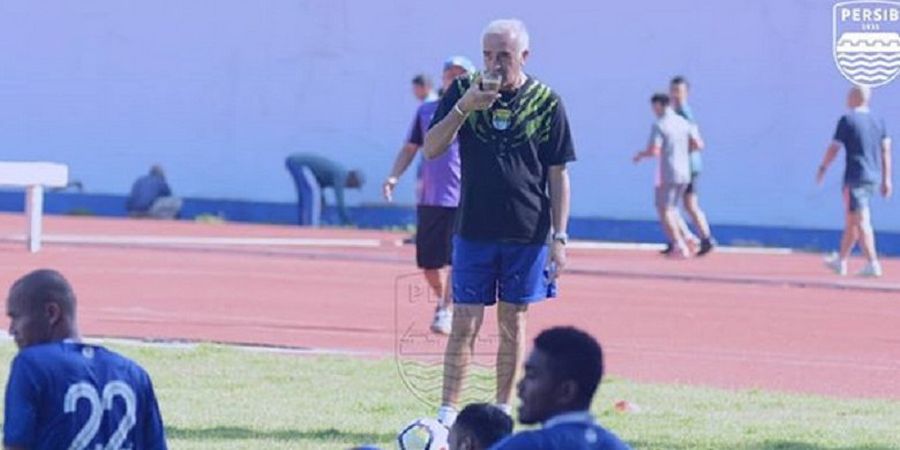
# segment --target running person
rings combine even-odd
[[[12,362],[5,398],[4,445],[7,450],[126,448],[137,450],[165,450],[166,442],[162,421],[149,376],[138,364],[103,347],[80,342],[76,319],[76,298],[69,283],[57,271],[39,270],[28,274],[12,284],[7,302],[7,313],[10,319],[10,332],[20,350]]]
[[[431,330],[436,333],[449,334],[452,322],[452,311],[450,275],[448,270],[446,285],[441,274],[443,267],[451,265],[452,237],[459,200],[460,180],[460,167],[458,145],[455,139],[447,152],[438,158],[424,161],[421,165],[417,205],[416,258],[418,267],[423,270],[425,278],[437,300],[437,304]],[[419,149],[424,143],[424,137],[438,104],[437,100],[423,104],[418,108],[406,142],[398,153],[390,173],[383,184],[383,195],[388,202],[393,201],[393,192],[399,180],[414,158]],[[450,57],[444,64],[442,93],[446,90],[457,77],[474,72],[474,66],[466,57]]]
[[[690,216],[695,227],[700,236],[700,245],[696,256],[702,256],[712,251],[716,243],[711,234],[711,230],[705,212],[700,208],[698,195],[700,175],[703,169],[703,165],[701,149],[692,148],[690,152],[690,180],[683,196],[683,206]],[[673,108],[677,114],[696,126],[696,121],[688,101],[690,84],[685,77],[677,76],[670,81],[670,96]],[[688,238],[694,241],[694,237],[679,214],[680,225]]]
[[[817,174],[817,182],[821,184],[828,168],[841,148],[845,149],[846,163],[843,180],[843,193],[846,211],[845,226],[839,251],[826,260],[826,265],[839,275],[847,275],[847,258],[858,240],[868,263],[857,275],[878,277],[882,275],[882,268],[878,260],[874,232],[871,223],[869,200],[880,183],[881,196],[888,197],[892,194],[892,173],[891,140],[887,133],[885,122],[871,113],[869,106],[871,88],[856,85],[849,91],[847,103],[851,111],[840,119],[832,142],[826,152]]]
[[[655,187],[655,203],[662,228],[674,250],[668,255],[683,258],[691,257],[683,230],[679,223],[678,203],[684,194],[690,181],[690,168],[689,157],[690,149],[703,147],[702,141],[695,126],[674,112],[670,106],[670,98],[664,94],[654,94],[651,101],[653,112],[657,119],[652,128],[650,138],[646,149],[635,154],[633,160],[636,164],[645,158],[659,157],[657,181]]]
[[[525,328],[528,305],[555,295],[555,270],[545,270],[553,262],[557,271],[566,265],[565,243],[569,209],[569,179],[565,165],[576,157],[565,111],[559,96],[546,85],[525,74],[523,69],[529,55],[529,38],[523,22],[513,19],[494,21],[487,26],[482,37],[484,63],[489,73],[457,79],[444,95],[425,140],[424,152],[427,158],[437,158],[447,150],[455,137],[459,139],[462,187],[457,233],[454,239],[453,299],[455,308],[451,335],[445,352],[442,405],[437,418],[448,426],[453,424],[463,382],[483,319],[484,308],[500,302],[497,310],[500,334],[497,358],[496,402],[504,411],[509,412],[513,387],[525,348]]]

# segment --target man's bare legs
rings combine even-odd
[[[496,402],[509,413],[513,391],[525,355],[526,345],[526,339],[527,305],[519,305],[500,301],[498,307],[498,324],[500,339],[496,362]]]

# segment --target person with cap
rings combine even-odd
[[[455,217],[460,195],[460,163],[458,145],[454,140],[449,151],[438,158],[421,162],[419,169],[419,185],[417,191],[417,215],[416,254],[417,264],[422,270],[436,301],[435,313],[431,328],[434,333],[449,334],[452,320],[451,298],[449,272],[443,277],[441,273],[442,269],[450,264]],[[397,154],[392,168],[383,185],[383,193],[386,200],[390,202],[399,179],[406,170],[423,144],[426,131],[440,102],[436,100],[421,105],[416,112],[406,141]],[[458,77],[474,72],[474,66],[466,57],[455,56],[446,60],[443,67],[442,92]]]
[[[412,92],[415,98],[421,103],[433,101],[437,99],[438,97],[433,88],[433,83],[430,77],[425,74],[416,74],[412,80]]]

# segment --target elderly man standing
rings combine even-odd
[[[869,111],[870,87],[854,86],[848,94],[847,103],[851,111],[839,120],[834,137],[817,172],[817,180],[820,185],[828,168],[843,145],[846,156],[843,190],[846,213],[845,227],[840,245],[839,252],[826,260],[826,265],[841,277],[847,273],[847,260],[852,249],[858,240],[868,263],[857,275],[863,276],[878,277],[882,275],[882,268],[878,260],[869,204],[869,200],[879,184],[882,196],[889,197],[892,192],[891,140],[887,133],[885,122]]]
[[[565,265],[570,191],[566,163],[576,159],[566,114],[559,96],[546,85],[525,73],[524,67],[529,55],[529,36],[522,21],[511,19],[491,22],[484,31],[482,38],[485,73],[456,79],[443,97],[425,139],[424,152],[428,159],[438,158],[458,138],[461,163],[462,188],[453,258],[454,268],[452,279],[454,308],[452,329],[445,353],[442,403],[437,418],[449,427],[454,421],[463,381],[472,356],[476,337],[483,321],[484,308],[498,302],[499,342],[496,373],[496,400],[499,407],[508,413],[518,367],[524,358],[526,314],[529,304],[555,296],[555,276]]]

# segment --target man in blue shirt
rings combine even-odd
[[[599,425],[589,411],[593,397],[603,375],[603,356],[601,347],[593,337],[583,331],[570,327],[556,327],[542,331],[534,341],[534,348],[525,363],[524,377],[518,384],[518,396],[521,402],[518,412],[519,422],[526,425],[542,424],[542,428],[518,433],[502,441],[490,449],[495,450],[627,450],[631,448],[613,434]]]
[[[840,119],[833,139],[818,170],[817,181],[821,184],[828,167],[836,157],[842,146],[845,150],[846,163],[843,181],[843,193],[846,210],[845,228],[838,253],[826,259],[826,265],[839,275],[847,275],[847,258],[858,240],[868,263],[857,275],[878,277],[882,275],[882,269],[877,257],[874,233],[871,224],[869,201],[879,183],[882,196],[889,197],[892,192],[891,140],[887,133],[885,122],[869,111],[870,87],[856,86],[849,91],[847,103],[851,111]]]
[[[12,361],[5,399],[3,434],[4,447],[8,450],[40,450],[112,448],[139,450],[166,450],[166,441],[159,409],[148,374],[136,363],[103,347],[81,343],[76,318],[76,300],[70,284],[57,271],[37,270],[19,279],[10,289],[7,305],[11,334],[20,350]]]
[[[138,178],[133,185],[130,195],[127,201],[126,208],[131,217],[148,217],[166,219],[174,219],[180,211],[182,204],[182,200],[173,196],[171,188],[167,182],[162,168],[158,165],[154,165],[148,174]]]

